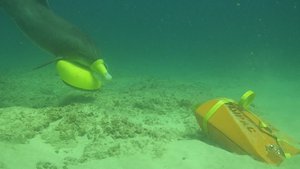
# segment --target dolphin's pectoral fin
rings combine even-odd
[[[55,59],[49,61],[38,66],[32,69],[35,70],[36,70],[44,67],[49,65],[50,64],[51,64],[63,58],[61,57],[55,57]]]
[[[37,0],[37,2],[47,7],[48,9],[49,5],[48,0]],[[0,4],[1,4],[1,0],[0,0]]]

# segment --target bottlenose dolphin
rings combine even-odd
[[[76,27],[61,17],[55,14],[49,7],[47,0],[0,0],[0,6],[12,17],[15,22],[24,33],[32,40],[41,47],[54,55],[58,58],[62,58],[69,61],[74,62],[83,66],[90,68],[92,64],[100,58],[99,50],[96,46],[88,36],[82,32]],[[104,76],[109,79],[111,77],[108,73]]]
[[[1,0],[0,4],[5,11],[9,14],[20,28],[26,35],[40,46],[53,54],[58,57],[62,57],[67,58],[88,66],[94,62],[95,60],[99,59],[99,52],[95,45],[88,36],[83,33],[76,27],[57,15],[49,8],[47,0]]]

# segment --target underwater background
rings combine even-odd
[[[300,117],[298,107],[300,103],[300,1],[294,0],[148,0],[96,0],[82,1],[50,0],[49,5],[54,12],[77,26],[94,40],[101,51],[101,55],[105,60],[113,77],[112,82],[105,82],[100,91],[90,92],[79,91],[64,84],[59,78],[53,64],[33,71],[35,67],[55,59],[52,55],[40,48],[24,35],[4,11],[0,13],[0,149],[0,169],[35,168],[40,169],[48,165],[54,168],[85,168],[92,169],[100,166],[106,168],[139,168],[145,164],[144,168],[199,168],[203,167],[218,168],[239,168],[242,162],[246,168],[297,168],[300,164],[298,156],[288,159],[279,167],[271,166],[254,160],[250,157],[233,154],[203,142],[198,125],[193,114],[193,107],[198,104],[217,97],[227,97],[237,100],[246,91],[252,89],[257,95],[254,105],[258,114],[292,137],[300,142]],[[228,160],[237,162],[228,165]],[[151,154],[143,156],[139,154]]]
[[[135,0],[129,1],[111,0],[95,1],[91,0],[87,3],[51,0],[49,5],[56,13],[78,26],[91,37],[95,40],[112,70],[118,70],[135,72],[136,68],[154,75],[168,73],[174,75],[182,72],[192,74],[202,71],[234,70],[250,72],[254,69],[270,69],[270,71],[292,73],[297,66],[299,51],[299,12],[298,1],[291,0],[285,1],[265,0],[261,1],[233,0],[224,1],[212,0],[194,0],[186,1],[178,0],[170,1],[166,0],[158,1],[141,1]],[[16,52],[22,50],[25,56],[15,57],[6,57],[2,63],[8,66],[13,61],[15,65],[24,60],[21,65],[39,61],[43,59],[47,61],[52,58],[42,58],[45,54],[41,52],[24,37],[7,15],[1,13],[1,47],[7,50],[1,50],[1,56]]]

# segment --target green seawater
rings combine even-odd
[[[54,56],[40,48],[24,35],[7,14],[1,10],[0,19],[0,149],[4,143],[12,146],[27,145],[37,137],[54,149],[50,156],[67,149],[78,153],[74,159],[56,157],[62,161],[56,163],[48,159],[41,160],[43,164],[28,161],[21,157],[26,169],[34,166],[39,169],[48,161],[60,168],[64,166],[70,168],[90,163],[90,160],[101,160],[111,157],[126,155],[126,149],[131,152],[153,151],[157,159],[164,158],[162,145],[175,140],[186,140],[199,141],[203,140],[193,115],[193,106],[217,97],[227,97],[237,100],[246,91],[251,89],[258,95],[253,106],[258,115],[265,118],[296,140],[300,141],[300,117],[298,107],[300,101],[300,1],[296,0],[94,0],[82,1],[52,0],[48,2],[53,11],[78,27],[95,41],[113,77],[113,82],[104,82],[102,90],[93,92],[78,91],[61,82],[56,72],[54,64],[34,71],[32,69],[52,60]],[[7,149],[5,155],[0,156],[0,169],[12,169],[13,152]],[[295,161],[288,161],[278,168],[293,169],[300,165],[298,156]],[[271,168],[274,167],[250,162],[246,168],[264,167]],[[85,153],[80,154],[81,150],[74,148],[76,144],[84,145]],[[224,168],[238,168],[238,163],[231,166],[227,163]],[[151,148],[140,146],[149,140]],[[20,129],[11,126],[12,122],[21,125]],[[80,140],[91,135],[90,142]],[[222,168],[212,161],[211,166]],[[198,163],[192,157],[191,164]],[[109,145],[103,150],[98,147]],[[11,111],[12,117],[6,113]],[[105,145],[100,139],[105,139]],[[22,168],[22,161],[18,168]],[[200,154],[199,159],[203,159]]]

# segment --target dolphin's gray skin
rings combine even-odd
[[[95,60],[99,59],[99,52],[94,43],[84,34],[77,28],[62,18],[58,16],[50,9],[48,5],[47,0],[0,0],[0,5],[13,19],[20,28],[26,35],[40,46],[51,53],[58,57],[61,57],[68,60],[73,61],[86,66],[90,66]]]

